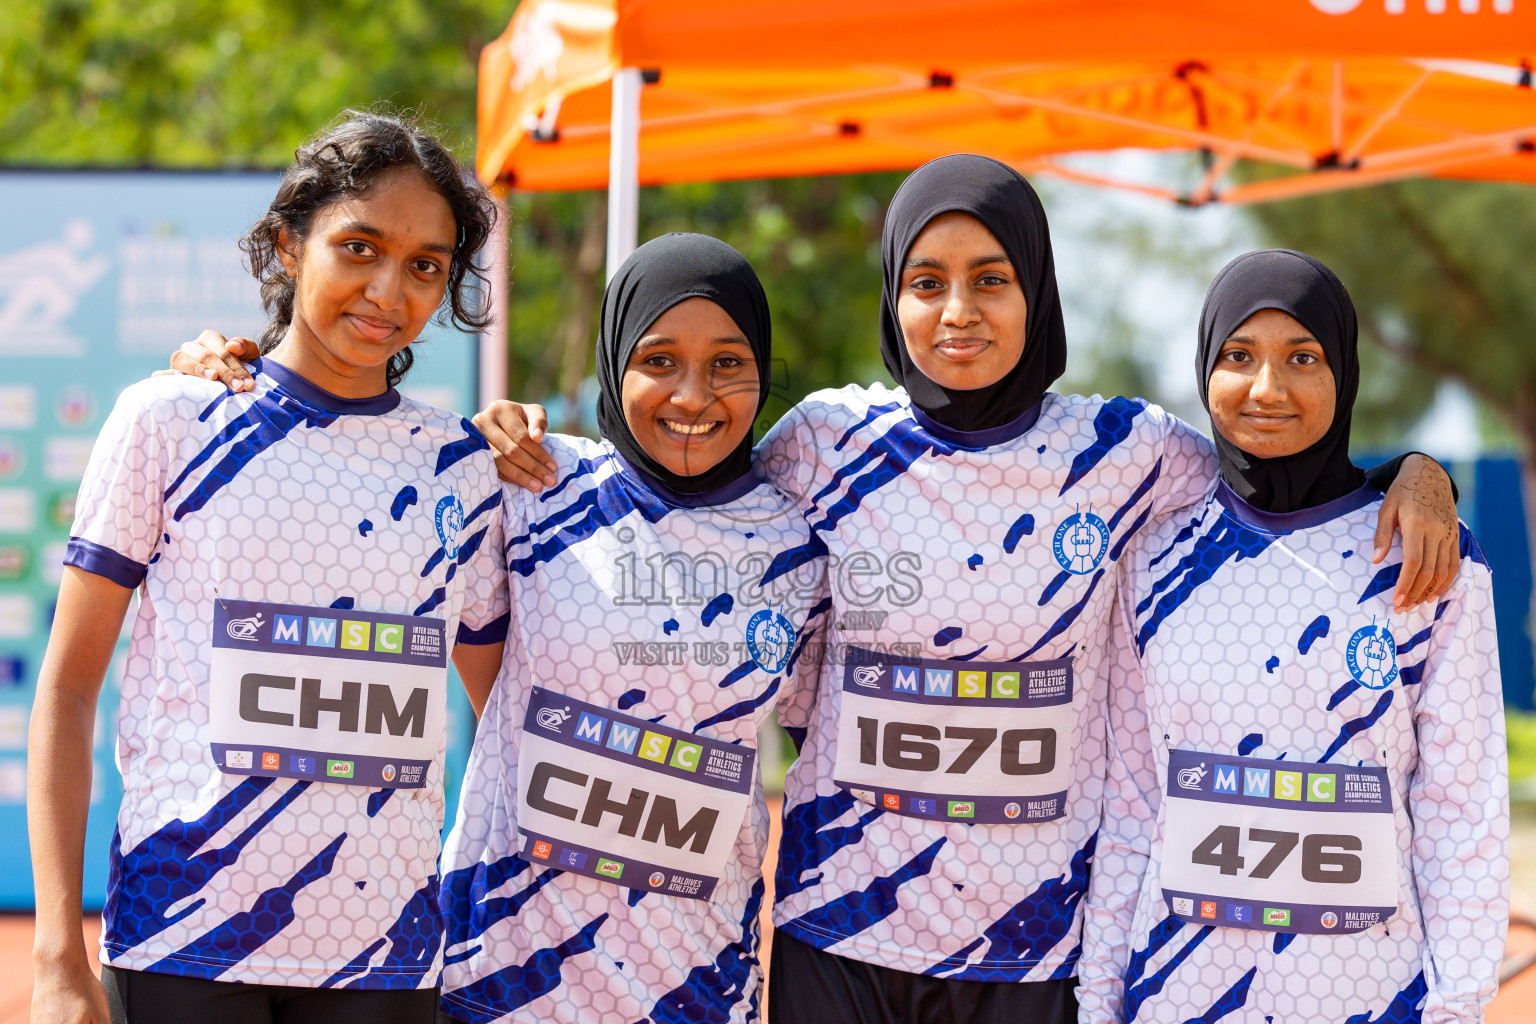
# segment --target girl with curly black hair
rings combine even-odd
[[[507,625],[497,479],[485,440],[461,417],[403,397],[395,388],[412,364],[410,346],[434,315],[474,329],[486,323],[473,259],[494,226],[494,203],[433,136],[400,117],[352,112],[298,150],[270,208],[242,241],[271,317],[251,381],[236,394],[198,377],[159,377],[125,389],[95,446],[80,497],[31,731],[29,822],[38,904],[34,1022],[429,1022],[435,1014],[435,965],[442,928],[438,897],[449,653],[478,708],[494,681]],[[78,922],[96,700],[134,590],[140,594],[123,675],[116,758],[123,777],[100,952],[103,984],[96,982]]]

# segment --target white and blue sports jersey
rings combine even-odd
[[[494,643],[505,633],[505,583],[499,562],[501,493],[487,444],[465,419],[390,392],[367,400],[338,399],[268,359],[253,366],[255,390],[231,395],[221,385],[187,376],[156,377],[125,389],[98,438],[81,488],[66,563],[141,591],[123,678],[115,754],[125,789],[113,842],[100,960],[116,967],[226,981],[314,987],[409,988],[433,984],[443,929],[437,906],[446,724],[446,652],[453,642]]]
[[[767,715],[815,681],[815,654],[826,625],[825,560],[793,502],[751,475],[715,493],[687,498],[660,495],[607,444],[552,434],[544,443],[557,464],[558,484],[538,494],[507,486],[504,511],[511,620],[504,665],[480,723],[454,828],[445,846],[444,902],[449,927],[442,981],[445,1012],[462,1021],[586,1022],[595,1021],[742,1022],[757,1019],[761,977],[757,954],[769,820],[755,759]],[[736,787],[722,805],[694,812],[715,795],[700,786],[723,765]]]
[[[814,702],[791,709],[804,744],[787,780],[774,912],[775,927],[802,942],[854,960],[947,978],[1012,982],[1071,977],[1078,959],[1081,911],[1100,817],[1104,755],[1104,698],[1111,612],[1124,561],[1150,518],[1199,499],[1215,476],[1213,446],[1193,429],[1139,399],[1046,395],[1038,409],[999,429],[963,435],[930,421],[901,390],[852,387],[812,394],[775,426],[757,452],[766,475],[801,498],[813,534],[829,548],[833,635]]]
[[[1507,766],[1490,574],[1478,545],[1462,526],[1460,575],[1444,599],[1395,615],[1391,597],[1402,566],[1399,546],[1379,568],[1370,562],[1381,494],[1369,486],[1321,507],[1274,516],[1254,509],[1221,484],[1198,506],[1151,526],[1122,592],[1111,706],[1111,749],[1105,821],[1089,906],[1079,994],[1084,1022],[1228,1021],[1261,1024],[1391,1021],[1475,1022],[1494,993],[1508,915]]]

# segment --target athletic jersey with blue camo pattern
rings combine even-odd
[[[1106,816],[1089,904],[1080,992],[1083,1022],[1231,1022],[1235,1024],[1357,1024],[1361,1022],[1476,1022],[1494,993],[1509,910],[1507,767],[1490,572],[1475,539],[1461,526],[1461,574],[1445,597],[1398,615],[1391,610],[1403,552],[1396,545],[1380,567],[1370,562],[1381,494],[1368,487],[1324,506],[1282,516],[1257,512],[1221,484],[1201,504],[1153,525],[1123,588],[1110,712],[1112,733]],[[1284,893],[1230,913],[1259,927],[1204,925],[1174,917],[1162,887],[1170,750],[1385,770],[1392,811],[1382,830],[1380,859],[1354,868],[1358,875],[1395,878],[1380,889],[1398,910],[1374,926],[1363,916],[1349,934],[1344,913],[1324,909],[1315,932],[1287,931]],[[1239,860],[1219,868],[1229,876],[1285,877],[1284,857],[1303,858],[1305,849],[1260,858],[1287,826],[1271,825],[1263,837],[1232,835],[1234,850],[1211,848],[1205,865],[1240,850]],[[1190,901],[1200,920],[1226,921],[1225,900]],[[1199,788],[1205,779],[1177,775],[1183,788]],[[1274,904],[1277,924],[1252,916]],[[1329,843],[1360,843],[1355,836],[1326,835]]]
[[[756,1019],[762,982],[758,949],[769,820],[761,783],[754,770],[750,801],[711,900],[685,898],[557,869],[559,844],[541,860],[520,834],[519,761],[533,687],[660,725],[757,749],[774,707],[815,685],[815,663],[804,655],[826,628],[825,560],[794,504],[771,486],[750,476],[688,508],[649,489],[608,444],[553,434],[543,442],[557,463],[558,484],[538,494],[506,487],[506,557],[512,612],[505,662],[479,726],[455,826],[446,843],[444,902],[449,927],[442,980],[445,1012],[463,1021],[578,1022],[604,1021],[745,1022]],[[787,619],[783,668],[764,667],[751,644],[755,621]],[[561,781],[560,798],[586,804],[576,786]]]
[[[813,393],[776,426],[757,451],[764,473],[800,497],[813,534],[828,546],[832,636],[815,699],[785,711],[786,722],[803,730],[803,748],[787,779],[773,922],[793,938],[844,957],[944,978],[1013,982],[1071,977],[1079,955],[1081,904],[1094,855],[1102,792],[1105,672],[1111,611],[1124,560],[1151,516],[1197,501],[1212,481],[1216,467],[1210,441],[1160,409],[1135,399],[1045,395],[1036,419],[964,436],[916,414],[905,392],[874,385]],[[1066,798],[1059,818],[1033,823],[972,824],[891,813],[874,793],[861,799],[833,783],[848,653],[853,649],[970,665],[1072,659],[1073,693],[1065,733],[1058,735],[1056,756],[1067,764]],[[963,801],[951,814],[974,810]]]
[[[232,395],[218,384],[185,376],[154,378],[125,389],[96,442],[82,486],[66,562],[126,586],[142,586],[123,676],[115,755],[125,788],[112,847],[100,960],[116,967],[236,982],[316,987],[409,988],[433,984],[442,931],[437,905],[445,728],[421,788],[399,789],[222,772],[210,752],[210,664],[215,601],[238,600],[361,612],[445,619],[447,637],[475,643],[497,642],[505,625],[505,584],[499,563],[501,494],[487,444],[465,419],[390,392],[374,399],[346,400],[326,393],[269,359],[254,365],[255,390]]]

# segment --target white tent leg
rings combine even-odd
[[[641,70],[633,68],[621,68],[613,75],[610,147],[606,266],[606,279],[611,280],[619,267],[637,245],[639,184],[638,179],[638,148],[640,121],[640,93],[643,87]]]
[[[497,400],[507,398],[508,350],[510,308],[508,250],[508,230],[511,213],[509,201],[503,199],[499,204],[497,221],[485,248],[485,269],[489,282],[490,304],[493,321],[480,335],[478,357],[479,390],[477,411]]]

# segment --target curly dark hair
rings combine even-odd
[[[267,212],[239,242],[251,273],[260,281],[263,306],[271,318],[258,341],[263,355],[276,346],[292,323],[296,282],[285,271],[279,258],[279,232],[286,227],[290,240],[302,248],[317,213],[330,204],[364,194],[383,173],[399,167],[416,168],[449,204],[459,231],[450,262],[443,309],[437,319],[476,332],[490,324],[488,279],[473,260],[490,236],[498,214],[497,205],[483,185],[461,167],[444,144],[413,117],[397,114],[346,110],[331,125],[299,147]],[[388,386],[397,386],[414,362],[409,345],[390,358],[387,368]]]

